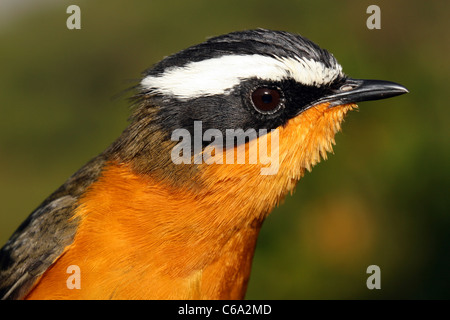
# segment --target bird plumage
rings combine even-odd
[[[166,58],[144,73],[135,98],[135,107],[128,126],[117,140],[103,152],[84,166],[38,207],[13,235],[0,252],[0,296],[5,299],[239,299],[244,297],[258,234],[265,217],[295,186],[302,175],[331,151],[334,140],[346,113],[357,107],[353,102],[388,97],[407,92],[404,88],[394,83],[361,81],[348,78],[332,55],[303,37],[285,32],[259,29],[232,33],[210,39]],[[261,174],[261,169],[268,165],[259,157],[255,163],[174,163],[172,150],[177,144],[171,134],[181,128],[195,137],[195,122],[201,122],[204,132],[211,128],[225,137],[230,129],[243,131],[267,129],[267,134],[246,136],[244,142],[224,149],[223,157],[230,153],[233,160],[240,151],[250,160],[254,145],[263,141],[278,142],[270,147],[270,153],[278,155],[277,170],[272,174]],[[81,271],[81,289],[68,289],[66,269],[71,265],[78,265]],[[212,145],[202,140],[200,154]],[[194,147],[191,157],[198,156]]]

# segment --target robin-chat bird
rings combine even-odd
[[[331,151],[334,139],[346,114],[357,107],[356,102],[394,97],[408,92],[405,87],[390,81],[352,79],[346,75],[333,55],[302,36],[286,32],[257,29],[235,32],[215,37],[165,58],[143,73],[132,100],[134,107],[127,127],[113,143],[74,174],[30,214],[0,251],[0,298],[5,299],[243,299],[245,295],[258,234],[265,218],[296,185],[300,178]],[[75,289],[67,284],[70,266],[77,266],[79,286]],[[277,154],[268,172],[267,157]],[[226,141],[231,133],[235,133],[231,144]],[[244,139],[239,140],[236,132],[244,132]],[[190,140],[184,135],[174,136],[176,132],[190,135]],[[240,151],[245,161],[238,162]],[[261,156],[260,150],[268,152],[266,157]]]

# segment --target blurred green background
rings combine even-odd
[[[300,33],[332,52],[343,66],[345,72],[353,77],[389,80],[401,83],[410,90],[410,94],[387,100],[361,103],[359,112],[350,113],[336,139],[335,153],[301,180],[294,194],[266,220],[258,241],[247,299],[450,299],[449,128],[449,42],[450,1],[244,1],[240,0],[214,1],[126,1],[0,0],[0,204],[0,244],[4,243],[18,226],[39,203],[88,160],[108,146],[124,130],[129,112],[128,94],[120,94],[138,80],[142,71],[164,57],[212,36],[238,30],[261,27]],[[81,7],[81,30],[68,30],[66,7],[75,3]],[[372,3],[381,7],[381,30],[368,30],[366,9]],[[366,268],[373,264],[381,267],[381,290],[368,290]]]

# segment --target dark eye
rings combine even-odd
[[[257,111],[266,114],[270,114],[276,112],[280,107],[282,103],[282,96],[279,90],[265,87],[261,87],[254,90],[251,97],[254,106]]]

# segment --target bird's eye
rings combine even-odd
[[[276,112],[280,107],[282,103],[282,95],[278,89],[269,88],[265,87],[259,87],[253,91],[251,96],[253,104],[256,110],[261,113],[266,114],[271,114]]]

